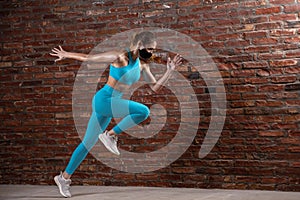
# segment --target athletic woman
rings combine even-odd
[[[148,118],[150,112],[147,106],[140,103],[122,98],[122,91],[126,90],[140,79],[141,73],[145,81],[149,84],[153,91],[157,91],[160,87],[166,83],[176,66],[180,65],[182,59],[180,55],[176,55],[172,60],[169,56],[167,63],[167,69],[164,75],[157,81],[151,72],[147,62],[152,56],[153,51],[156,47],[156,42],[153,33],[145,31],[135,35],[133,40],[129,49],[122,51],[113,51],[90,55],[80,53],[68,52],[63,50],[61,46],[53,49],[50,55],[59,57],[54,62],[67,58],[75,59],[82,61],[109,62],[113,60],[113,64],[110,64],[110,68],[108,80],[104,87],[94,95],[92,103],[92,113],[88,123],[85,135],[82,141],[77,147],[73,153],[69,162],[64,172],[54,177],[56,183],[62,196],[67,197],[72,197],[69,190],[71,182],[71,176],[95,144],[99,138],[106,148],[113,153],[119,155],[120,153],[117,147],[117,135],[123,131],[136,125]],[[110,130],[105,130],[113,117],[123,118],[118,124]]]

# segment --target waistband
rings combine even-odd
[[[107,84],[105,84],[103,88],[100,90],[103,90],[113,95],[114,96],[121,96],[124,94],[122,92],[115,89],[109,85]]]

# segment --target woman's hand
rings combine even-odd
[[[55,60],[55,62],[59,61],[67,57],[68,52],[65,51],[65,49],[64,51],[60,45],[59,44],[59,49],[57,48],[52,49],[52,52],[54,53],[50,53],[50,55],[55,56],[59,57],[58,58],[58,59]]]
[[[182,64],[182,58],[178,53],[173,59],[173,60],[169,57],[168,56],[167,65],[167,70],[171,71],[175,70],[175,68],[181,64]]]

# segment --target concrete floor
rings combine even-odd
[[[97,186],[71,186],[72,200],[171,200],[244,200],[300,200],[300,192],[283,192],[243,190],[226,190],[214,189],[210,190],[206,189],[175,188],[132,187]],[[41,200],[45,199],[50,200],[62,199],[56,186],[44,186],[22,185],[0,185],[0,200]]]

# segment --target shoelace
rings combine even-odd
[[[69,190],[70,188],[71,181],[66,181],[66,189]]]
[[[118,137],[114,135],[109,135],[111,134],[105,133],[116,142],[118,141]]]
[[[118,137],[116,136],[111,136],[114,141],[117,142],[118,141]]]

